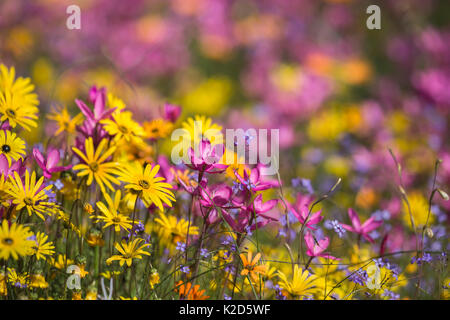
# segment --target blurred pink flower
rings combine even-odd
[[[347,225],[342,223],[343,228],[351,232],[358,234],[362,236],[370,242],[373,243],[374,241],[369,235],[369,233],[377,228],[382,225],[383,221],[376,221],[374,217],[372,217],[367,220],[362,224],[361,223],[357,213],[351,208],[348,209],[348,214],[351,220],[352,226]]]
[[[164,108],[164,116],[163,114],[164,119],[173,122],[175,122],[178,118],[181,112],[181,107],[167,103],[165,103]]]
[[[316,241],[313,236],[310,232],[307,232],[304,237],[304,239],[306,243],[307,249],[306,254],[311,257],[322,257],[327,259],[336,260],[340,260],[340,259],[330,255],[330,254],[324,252],[327,248],[329,244],[329,239],[330,238],[326,237],[323,239]]]
[[[304,196],[298,193],[295,205],[293,205],[288,203],[288,207],[294,216],[298,219],[300,223],[305,224],[306,227],[312,230],[317,230],[312,226],[319,223],[324,218],[321,214],[322,210],[320,210],[314,213],[309,214],[309,205],[312,201],[312,196]]]

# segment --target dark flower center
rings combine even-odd
[[[143,189],[147,189],[149,188],[149,184],[148,181],[144,180],[140,180],[139,183],[139,184]]]
[[[6,144],[1,147],[3,148],[1,148],[4,153],[9,153],[11,151],[11,147],[8,145]]]
[[[92,170],[90,171],[97,172],[99,168],[99,165],[95,162],[93,162],[89,164],[89,168]]]
[[[6,109],[5,113],[6,113],[8,117],[15,118],[16,116],[16,114],[14,110],[10,109]]]
[[[34,202],[32,198],[28,197],[27,197],[23,199],[25,200],[24,201],[26,205],[30,206],[34,205]]]
[[[119,126],[118,128],[123,134],[127,134],[129,130],[128,129],[127,127],[123,126]]]
[[[115,217],[111,220],[115,223],[120,223],[121,221],[122,220],[118,217]]]
[[[10,245],[9,246],[13,244],[14,240],[13,242],[13,239],[9,238],[5,238],[2,240],[2,244],[6,245]]]

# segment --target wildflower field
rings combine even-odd
[[[449,300],[450,279],[448,265],[450,206],[450,34],[448,1],[264,0],[5,0],[0,2],[0,299],[9,300],[385,300]]]

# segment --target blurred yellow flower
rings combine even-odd
[[[75,133],[76,126],[81,124],[83,120],[83,113],[79,113],[74,117],[72,119],[66,107],[52,110],[54,111],[48,115],[47,114],[47,118],[56,122],[58,126],[58,130],[55,133],[56,136],[63,132],[66,132],[70,134]]]
[[[427,221],[428,214],[429,210],[428,200],[418,191],[413,191],[408,194],[408,201],[410,205],[411,212],[416,229],[421,230]],[[412,228],[409,211],[408,207],[405,201],[403,201],[403,213],[402,217],[405,225]],[[429,218],[428,223],[429,225],[433,223],[435,218],[434,213],[430,210]]]
[[[232,92],[232,85],[229,79],[221,77],[213,77],[202,82],[196,87],[182,98],[181,103],[187,112],[214,115],[218,113],[228,102]]]
[[[173,124],[169,121],[164,120],[164,119],[159,118],[148,122],[144,122],[143,125],[143,129],[145,137],[149,139],[157,139],[164,138],[168,137],[171,132],[173,128]]]
[[[37,106],[39,103],[37,94],[33,92],[34,87],[29,78],[24,78],[20,77],[15,80],[15,70],[14,66],[9,69],[4,65],[0,63],[0,112],[1,114],[0,121],[8,121],[12,128],[15,128],[18,124],[29,131],[31,127],[37,127],[37,122],[36,124],[38,110]]]
[[[177,242],[186,242],[188,231],[190,236],[198,235],[199,233],[198,227],[194,226],[184,219],[177,220],[175,216],[171,215],[167,216],[162,212],[159,212],[159,217],[154,220],[157,225],[156,226],[155,230],[164,245],[172,252],[175,248]]]

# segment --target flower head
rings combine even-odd
[[[190,162],[185,164],[190,168],[197,171],[211,173],[220,173],[226,170],[228,166],[224,164],[219,163],[223,154],[224,149],[223,145],[218,145],[212,146],[210,141],[203,139],[197,146],[196,144],[196,149],[190,148],[189,147],[188,154]]]
[[[45,178],[50,179],[52,175],[52,173],[57,172],[69,170],[72,166],[71,165],[67,166],[56,166],[60,160],[60,153],[57,149],[49,148],[48,154],[46,160],[38,148],[33,148],[33,155],[39,167],[43,170],[43,174]]]
[[[329,244],[329,239],[330,238],[326,237],[323,239],[316,241],[313,236],[310,232],[307,232],[304,237],[306,243],[307,249],[306,254],[311,257],[322,257],[328,259],[335,260],[339,260],[339,259],[324,252],[328,246]]]
[[[132,113],[129,111],[124,111],[120,112],[114,112],[112,115],[112,119],[104,119],[99,122],[104,125],[104,129],[112,136],[113,136],[115,141],[123,139],[128,142],[138,137],[142,137],[144,134],[143,128],[136,122],[132,119]]]
[[[66,107],[59,109],[54,109],[53,112],[48,115],[47,118],[56,122],[59,127],[55,133],[56,136],[63,132],[70,134],[75,133],[76,127],[82,123],[83,119],[83,114],[79,113],[71,119],[71,117]]]
[[[120,232],[121,228],[127,231],[132,227],[132,220],[127,216],[119,212],[119,208],[121,199],[121,191],[117,190],[114,197],[114,202],[108,194],[104,194],[105,199],[108,206],[108,208],[104,203],[100,201],[96,203],[97,206],[100,210],[103,215],[97,216],[97,222],[100,221],[106,222],[103,228],[107,228],[109,226],[113,226],[116,232]]]
[[[35,244],[33,247],[33,251],[35,255],[37,260],[41,259],[46,260],[46,256],[51,256],[55,253],[54,248],[55,250],[55,247],[51,241],[47,241],[49,236],[41,232],[36,233],[36,239]]]
[[[361,223],[357,213],[351,208],[348,209],[348,214],[352,223],[352,226],[344,224],[342,224],[342,227],[348,231],[359,234],[369,241],[373,243],[374,241],[369,235],[369,233],[377,228],[382,225],[383,221],[376,221],[374,217],[372,217],[367,220],[362,224]]]
[[[301,271],[297,265],[294,266],[293,276],[290,282],[284,272],[278,271],[278,276],[280,279],[279,286],[283,291],[296,298],[313,294],[316,290],[316,285],[317,277],[314,275],[310,275],[308,270]]]
[[[265,274],[266,270],[266,266],[264,265],[257,265],[261,257],[261,253],[257,253],[252,259],[252,254],[249,250],[246,257],[245,254],[240,254],[240,257],[242,261],[243,267],[243,268],[240,274],[244,276],[249,275],[251,279],[253,282],[257,282],[258,278],[258,274],[263,275]]]
[[[105,194],[105,184],[110,190],[115,191],[111,183],[120,184],[120,183],[112,174],[119,174],[117,167],[118,163],[106,160],[115,152],[116,147],[112,147],[108,148],[106,139],[101,140],[101,141],[94,153],[94,146],[92,137],[85,140],[85,151],[84,153],[79,149],[75,147],[72,148],[73,152],[79,156],[84,163],[78,164],[73,167],[73,170],[80,171],[77,175],[80,177],[88,176],[86,183],[88,186],[91,185],[94,177],[102,192]]]
[[[37,127],[36,119],[38,119],[37,113],[38,111],[37,105],[39,104],[37,94],[33,92],[35,86],[30,82],[30,78],[24,78],[20,77],[15,80],[15,70],[14,66],[9,69],[4,65],[0,63],[0,115],[1,113],[0,121],[8,121],[11,127],[15,128],[18,124],[29,131],[31,127]]]
[[[120,244],[116,241],[115,246],[116,250],[119,251],[120,255],[114,255],[107,259],[106,263],[109,265],[114,261],[119,261],[120,266],[123,266],[125,262],[129,268],[132,263],[133,259],[142,259],[142,255],[150,255],[150,252],[143,250],[151,245],[147,243],[141,244],[144,240],[140,238],[137,238],[132,241],[128,243],[123,240]]]
[[[14,223],[9,226],[8,221],[4,219],[0,227],[0,258],[6,261],[11,257],[17,260],[21,256],[25,256],[31,254],[31,249],[34,244],[34,241],[28,239],[32,234],[28,227],[25,227],[21,225]]]
[[[165,182],[163,177],[156,176],[160,167],[159,165],[152,166],[148,164],[144,166],[138,163],[133,164],[128,164],[123,166],[118,178],[125,183],[125,188],[134,191],[143,201],[148,208],[153,203],[161,210],[163,210],[163,203],[170,207],[173,207],[171,201],[176,201],[174,195],[169,189],[173,189],[171,185]]]
[[[36,174],[33,170],[31,177],[28,169],[25,174],[24,184],[21,178],[17,172],[14,172],[14,178],[10,177],[11,188],[6,191],[13,199],[13,204],[17,205],[16,210],[20,210],[25,207],[29,215],[33,213],[37,214],[40,218],[44,220],[43,214],[49,214],[54,213],[57,207],[54,203],[50,201],[47,192],[51,191],[52,185],[44,186],[43,187],[44,177],[41,177],[36,183]]]
[[[16,160],[22,159],[25,154],[25,143],[23,140],[16,136],[16,134],[9,131],[0,130],[0,154],[3,154],[6,158],[8,162],[9,166],[11,166],[11,159]]]
[[[179,293],[180,299],[189,300],[205,300],[209,298],[209,296],[204,295],[205,290],[200,290],[200,285],[196,285],[192,286],[193,285],[189,282],[185,284],[183,281],[179,281],[176,285],[175,291]]]

